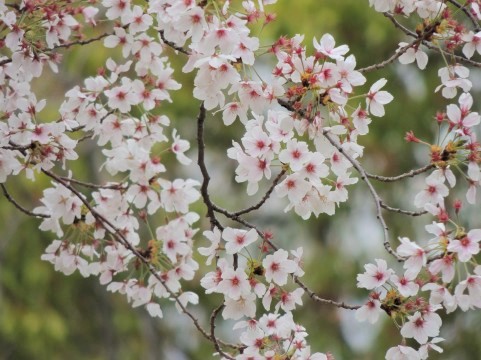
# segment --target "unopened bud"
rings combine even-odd
[[[457,198],[454,202],[453,207],[454,205],[455,213],[458,214],[462,207],[462,201],[458,199]]]
[[[408,131],[410,132],[407,132],[404,139],[408,142],[414,142],[418,143],[421,141],[414,135],[413,131]]]
[[[435,118],[435,119],[438,123],[442,123],[444,120],[446,116],[446,114],[442,112],[437,112]]]

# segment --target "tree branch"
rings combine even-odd
[[[198,154],[198,160],[197,162],[201,171],[203,177],[203,181],[201,187],[201,193],[204,203],[207,207],[207,216],[210,218],[211,228],[217,227],[221,230],[223,230],[222,225],[218,221],[215,216],[214,209],[214,205],[211,200],[208,191],[208,187],[210,180],[210,176],[208,172],[207,168],[205,164],[205,154],[204,131],[204,124],[206,115],[206,111],[203,102],[200,107],[199,114],[197,118],[197,132]]]
[[[186,314],[192,321],[200,333],[209,341],[213,342],[214,340],[200,324],[198,319],[191,313],[186,308],[179,299],[177,295],[173,292],[151,264],[134,246],[132,246],[119,229],[114,226],[111,222],[102,215],[96,211],[83,195],[70,184],[59,176],[48,170],[42,169],[42,172],[68,189],[78,197],[98,222],[103,226],[106,231],[114,237],[117,241],[134,254],[149,271],[163,286],[176,302],[184,314]],[[236,349],[240,349],[240,346],[222,342],[216,339],[222,345]]]
[[[412,170],[406,173],[401,174],[397,176],[389,177],[382,176],[369,173],[366,172],[366,176],[369,178],[383,182],[393,182],[401,180],[409,177],[413,177],[419,174],[421,174],[435,167],[433,164],[429,164],[419,169]]]
[[[469,18],[473,25],[476,32],[477,32],[481,31],[481,29],[476,18],[473,15],[466,7],[467,3],[463,5],[458,2],[459,1],[453,0],[447,0],[447,1],[459,9],[464,12],[465,15]]]
[[[87,188],[96,189],[106,189],[121,190],[125,190],[124,186],[121,184],[104,185],[100,185],[82,181],[75,179],[67,177],[62,176],[58,176],[62,179],[68,182],[71,182]]]
[[[233,360],[234,360],[234,358],[227,354],[223,352],[223,351],[220,347],[219,343],[215,335],[215,326],[216,328],[215,322],[216,318],[221,310],[223,309],[224,305],[223,303],[213,310],[213,311],[210,318],[210,336],[212,339],[215,348],[218,353],[222,356],[228,359]]]
[[[403,261],[403,258],[398,255],[391,247],[389,239],[388,228],[382,213],[382,209],[381,205],[382,201],[369,179],[366,172],[360,163],[351,156],[345,152],[341,145],[337,143],[337,142],[328,130],[323,129],[322,133],[329,142],[333,146],[348,160],[359,173],[361,175],[361,179],[365,182],[374,200],[376,208],[376,216],[382,226],[384,239],[383,244],[387,252],[397,259],[399,261]],[[279,104],[288,110],[305,117],[303,113],[294,109],[290,103],[282,99],[278,99]]]
[[[387,205],[383,202],[381,200],[381,207],[388,211],[395,212],[401,214],[412,216],[414,217],[424,215],[428,213],[427,211],[420,211],[418,212],[405,210],[397,208],[391,207]]]
[[[254,225],[243,219],[235,213],[231,213],[226,210],[214,205],[214,210],[239,223],[251,229],[255,229],[258,234],[262,239],[265,242],[274,250],[278,250],[278,247],[265,237],[264,233],[260,230]],[[322,298],[316,294],[311,290],[297,277],[293,275],[294,282],[298,284],[302,288],[303,288],[314,301],[319,302],[325,304],[333,305],[337,307],[352,310],[359,309],[359,306],[354,306],[348,305],[343,302],[337,302],[333,300],[327,299]]]
[[[182,47],[178,46],[174,43],[166,39],[164,35],[164,31],[161,30],[160,32],[159,30],[159,34],[163,42],[167,45],[173,49],[182,53],[186,55],[190,55],[190,52],[186,50]]]
[[[416,39],[409,44],[403,47],[394,53],[392,56],[385,60],[379,63],[366,67],[356,70],[362,73],[370,72],[376,70],[378,70],[392,63],[406,52],[407,50],[420,42],[420,40]]]
[[[281,179],[285,174],[287,170],[283,169],[276,177],[268,190],[260,201],[256,204],[252,206],[242,210],[233,213],[234,216],[237,216],[245,214],[258,209],[266,202],[272,193],[275,187],[276,186],[277,186]]]
[[[10,203],[11,203],[18,209],[22,212],[30,216],[32,216],[42,218],[50,218],[50,215],[44,214],[35,213],[29,210],[28,210],[19,204],[8,192],[3,182],[0,186],[2,189],[3,194]]]

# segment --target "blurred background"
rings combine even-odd
[[[169,305],[164,306],[165,320],[152,319],[143,309],[132,309],[123,296],[110,294],[93,278],[84,279],[76,273],[68,278],[54,271],[51,265],[39,259],[55,235],[38,231],[39,220],[26,217],[0,196],[0,359],[200,359],[212,358],[213,346],[197,336],[189,320]],[[303,281],[322,297],[360,304],[365,301],[368,292],[356,289],[356,273],[363,271],[363,265],[377,257],[386,257],[382,244],[382,231],[375,217],[374,205],[363,183],[350,190],[348,203],[341,206],[334,217],[323,216],[306,222],[291,213],[282,213],[285,203],[272,197],[262,210],[248,218],[263,229],[273,231],[276,242],[288,249],[304,246],[306,276]],[[441,60],[437,54],[430,53],[428,69],[422,72],[414,65],[402,66],[397,62],[380,71],[368,75],[367,90],[372,83],[383,76],[389,80],[386,88],[396,99],[386,107],[386,117],[373,119],[369,134],[359,141],[365,148],[363,163],[368,172],[387,176],[399,174],[428,163],[427,147],[404,143],[404,134],[411,129],[420,138],[433,142],[437,131],[433,119],[436,111],[445,109],[447,102],[432,90],[439,84],[437,73]],[[360,68],[388,58],[405,38],[384,16],[373,11],[365,0],[303,0],[299,1],[282,1],[268,8],[277,13],[277,20],[262,31],[263,45],[268,45],[280,35],[305,34],[305,43],[312,52],[312,38],[331,32],[338,44],[348,44]],[[357,323],[352,312],[314,303],[305,295],[303,308],[295,312],[298,321],[308,329],[308,341],[315,351],[332,352],[337,359],[383,359],[387,349],[400,343],[400,333],[386,316],[376,324]],[[235,164],[224,154],[233,139],[238,141],[242,133],[239,123],[228,128],[222,127],[220,118],[210,117],[206,123],[207,163],[213,178],[210,187],[214,201],[224,208],[235,210],[256,202],[259,197],[247,198],[244,187],[234,182]],[[82,82],[82,78],[95,74],[99,65],[112,55],[98,43],[65,53],[60,75],[47,72],[34,85],[39,98],[47,98],[50,107],[43,113],[46,119],[58,119],[56,110],[62,101],[65,91]],[[475,311],[445,317],[442,331],[444,355],[433,354],[432,359],[481,359],[481,316]],[[178,70],[176,80],[183,82],[183,90],[171,93],[174,103],[165,105],[164,109],[185,139],[194,139],[198,101],[192,98],[191,76],[179,72],[186,58],[172,56],[172,66]],[[386,204],[411,210],[414,196],[422,187],[422,176],[395,184],[375,184]],[[397,246],[397,236],[405,236],[421,241],[430,239],[423,226],[432,220],[386,214],[393,246]],[[5,186],[19,202],[30,208],[36,207],[48,180],[40,175],[35,183],[21,178],[9,178]],[[102,159],[88,143],[81,150],[82,160],[71,165],[79,179],[102,182],[104,174],[97,171]],[[211,311],[221,302],[221,297],[213,295],[192,310],[206,324]],[[169,177],[188,176],[201,179],[197,166],[176,169]],[[466,207],[463,217],[480,227],[479,209]],[[475,100],[480,94],[481,74],[472,69]],[[218,330],[227,340],[232,336],[230,324],[219,322]],[[202,268],[195,280],[184,287],[203,294],[199,284]],[[262,55],[259,63],[260,69],[273,59]],[[199,225],[202,231],[209,227],[204,218]],[[193,142],[190,157],[197,156]],[[202,206],[197,204],[198,213],[204,213]],[[233,225],[221,218],[225,226]]]

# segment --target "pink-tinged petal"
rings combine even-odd
[[[384,78],[381,78],[371,86],[370,91],[371,92],[375,92],[381,89],[387,82],[388,81]]]
[[[447,106],[447,109],[446,113],[448,117],[449,120],[456,124],[460,122],[461,116],[461,111],[457,105],[451,104]]]
[[[415,55],[415,51],[411,48],[409,49],[399,57],[399,62],[402,64],[409,64],[415,61],[416,57]]]
[[[416,53],[416,59],[419,69],[424,70],[426,67],[429,59],[427,54],[422,51],[418,50]]]
[[[333,49],[335,45],[335,40],[333,36],[329,34],[324,34],[326,35],[323,35],[320,41],[320,43],[324,48],[329,49]]]
[[[462,122],[464,127],[471,127],[479,124],[480,122],[480,116],[475,112],[476,113],[471,113],[464,118]]]
[[[475,45],[472,43],[466,43],[462,50],[463,54],[469,59],[474,55],[475,49]]]
[[[377,102],[371,102],[369,106],[369,110],[372,115],[379,117],[381,117],[385,115],[385,111],[383,106]]]
[[[481,239],[481,229],[473,229],[468,232],[468,236],[471,241],[476,242],[480,241]]]
[[[473,99],[470,93],[465,93],[461,94],[459,99],[459,103],[463,109],[469,109],[472,107],[473,103]]]
[[[475,204],[476,200],[476,186],[474,185],[470,185],[466,194],[466,198],[469,204]]]
[[[394,98],[389,92],[385,91],[379,91],[375,96],[375,101],[379,102],[381,104],[387,104],[391,102]]]

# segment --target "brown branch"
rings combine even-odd
[[[403,31],[406,35],[417,38],[418,37],[417,33],[410,30],[396,20],[392,14],[386,12],[382,14],[389,19],[393,24],[395,27]]]
[[[255,210],[257,210],[268,200],[274,189],[276,185],[277,186],[281,179],[285,174],[287,170],[283,169],[276,177],[268,190],[260,201],[256,204],[252,206],[242,210],[233,213],[233,215],[237,216],[245,214]]]
[[[83,40],[79,40],[57,45],[47,50],[53,50],[61,48],[68,48],[72,46],[79,45],[86,45],[95,42],[113,34],[114,33],[104,33],[102,34],[97,36],[89,39]]]
[[[357,160],[356,160],[350,155],[346,153],[340,144],[338,144],[334,137],[327,130],[323,130],[323,134],[330,143],[347,159],[360,174],[362,180],[366,183],[373,198],[375,203],[377,216],[376,216],[382,226],[384,239],[383,244],[387,252],[400,261],[404,260],[392,249],[389,239],[388,228],[384,218],[382,214],[381,208],[382,201],[369,179],[364,169]]]
[[[328,299],[326,299],[322,298],[315,293],[307,287],[304,283],[300,281],[298,277],[294,276],[294,281],[303,289],[304,289],[311,299],[317,302],[321,303],[335,306],[339,308],[342,308],[350,310],[355,310],[360,308],[360,306],[356,305],[358,306],[349,305],[343,302],[338,302]]]
[[[8,59],[5,59],[1,61],[0,62],[0,66],[2,66],[11,62],[13,60],[10,58],[6,58]]]
[[[389,211],[401,214],[412,216],[414,217],[424,215],[428,213],[427,211],[417,211],[419,212],[405,210],[398,208],[391,207],[387,205],[383,202],[381,200],[381,207]]]
[[[234,358],[227,354],[223,352],[215,335],[215,326],[216,328],[215,322],[216,318],[221,310],[225,307],[223,303],[214,309],[211,315],[210,320],[210,336],[211,338],[215,348],[218,353],[225,358],[232,360],[234,360]]]
[[[401,174],[397,176],[389,177],[382,176],[369,173],[366,172],[366,176],[372,179],[377,180],[383,182],[393,182],[401,180],[406,178],[411,177],[411,178],[419,174],[421,174],[435,167],[434,166],[433,164],[429,164],[425,166],[418,169],[412,170],[406,173]]]
[[[221,208],[214,204],[214,210],[239,223],[247,227],[255,230],[265,243],[266,243],[274,250],[278,250],[278,247],[265,237],[264,233],[260,230],[254,225],[243,219],[234,213],[231,213],[226,210]],[[302,288],[303,288],[314,301],[319,302],[325,304],[333,305],[337,307],[352,310],[359,309],[359,306],[354,306],[348,305],[343,302],[337,302],[333,300],[327,299],[322,298],[316,294],[305,285],[297,276],[293,276],[294,282],[298,284]]]
[[[167,45],[173,49],[182,53],[186,55],[190,55],[190,52],[182,47],[178,46],[174,43],[166,39],[164,35],[164,31],[161,30],[160,32],[159,30],[159,34],[163,42]]]
[[[376,216],[382,226],[384,239],[383,244],[387,252],[397,259],[399,261],[403,261],[403,258],[398,255],[392,248],[389,239],[388,228],[382,213],[382,209],[381,205],[382,201],[369,179],[366,172],[360,163],[347,153],[345,152],[343,148],[331,134],[329,131],[324,129],[322,133],[329,142],[333,146],[346,158],[359,173],[361,175],[361,179],[365,182],[374,200],[376,208]],[[301,111],[296,111],[290,103],[282,99],[278,99],[279,104],[288,110],[305,117],[304,113]]]
[[[120,190],[126,190],[126,189],[122,184],[102,185],[95,184],[67,177],[61,176],[58,177],[68,182],[74,183],[82,186],[87,188],[96,189],[110,189],[122,191]]]
[[[443,54],[451,57],[457,61],[458,62],[460,62],[468,64],[475,67],[481,68],[481,63],[461,56],[457,55],[454,54],[441,49],[440,48],[429,43],[425,41],[424,40],[423,45],[430,49]]]
[[[71,42],[62,44],[54,46],[55,47],[45,49],[45,51],[50,51],[62,48],[68,48],[72,46],[79,45],[86,45],[102,39],[110,35],[112,35],[112,33],[104,33],[100,35],[86,40],[71,41],[73,42]],[[0,62],[0,66],[2,66],[11,62],[12,62],[12,58],[8,58],[1,61]]]
[[[453,54],[441,49],[438,47],[433,45],[429,42],[423,39],[422,44],[428,48],[442,54],[448,55],[453,57],[456,61],[465,63],[471,65],[475,67],[481,67],[481,63],[466,58],[458,55]],[[401,30],[407,35],[411,37],[417,38],[418,36],[417,34],[404,26],[397,21],[394,16],[388,13],[383,13],[383,15],[389,19],[397,29],[398,28]]]
[[[369,72],[383,68],[393,62],[401,56],[410,48],[414,46],[420,42],[420,40],[416,39],[409,44],[401,48],[397,51],[391,56],[387,59],[379,63],[356,70],[362,73],[364,73]]]
[[[167,284],[158,273],[156,269],[152,265],[134,246],[132,246],[119,229],[114,226],[111,222],[102,215],[96,211],[83,195],[70,184],[54,173],[48,170],[42,169],[42,172],[68,189],[78,197],[94,217],[103,227],[107,232],[111,235],[121,244],[134,254],[149,271],[163,286],[179,306],[184,314],[186,314],[192,321],[200,333],[209,341],[213,342],[213,340],[206,330],[203,329],[198,320],[193,314],[189,312],[179,299],[177,295],[171,290]],[[226,343],[216,340],[221,344],[232,348],[239,349],[241,346]]]
[[[203,180],[201,187],[201,193],[203,201],[207,208],[207,216],[210,218],[211,228],[217,227],[221,230],[223,230],[223,226],[219,223],[215,216],[214,209],[214,205],[211,200],[208,191],[208,187],[210,180],[210,176],[208,172],[207,168],[205,164],[205,154],[204,131],[204,124],[206,115],[206,111],[203,102],[200,107],[199,114],[197,118],[197,132],[198,154],[198,164],[202,174]]]
[[[469,9],[466,8],[467,3],[463,5],[458,2],[459,1],[453,0],[447,0],[447,1],[459,9],[469,18],[473,25],[476,32],[479,32],[481,29],[479,26],[479,25],[477,20],[469,10]]]
[[[30,216],[32,216],[42,218],[50,218],[50,215],[44,214],[35,213],[29,210],[28,210],[19,204],[8,192],[4,184],[0,184],[3,194],[10,203],[11,203],[18,209],[22,212]]]

